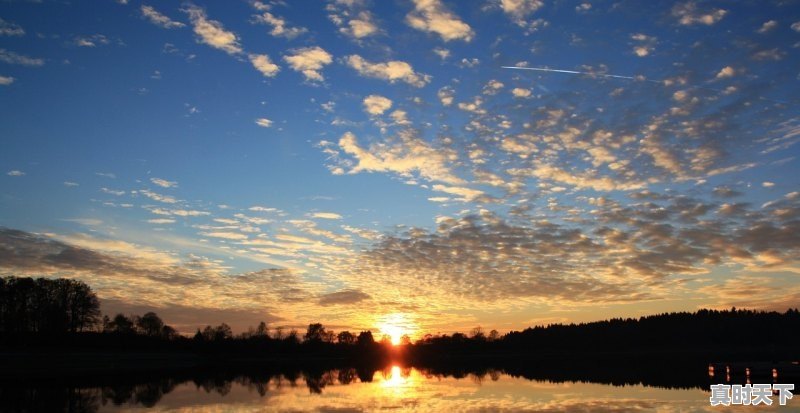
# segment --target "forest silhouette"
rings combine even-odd
[[[168,359],[181,360],[181,365],[197,363],[210,357],[263,358],[288,362],[305,359],[342,359],[360,362],[374,362],[388,359],[430,364],[481,359],[539,360],[556,356],[602,358],[656,355],[704,358],[708,360],[754,360],[779,361],[800,359],[800,311],[791,308],[784,313],[734,309],[667,313],[636,318],[620,318],[580,324],[553,324],[500,334],[495,329],[486,334],[479,326],[469,332],[437,335],[427,334],[414,341],[407,337],[395,347],[387,337],[376,339],[371,331],[332,331],[319,322],[310,323],[304,332],[270,327],[264,322],[236,335],[226,323],[199,329],[192,335],[181,335],[154,312],[136,315],[101,316],[99,299],[88,285],[78,280],[16,277],[0,278],[0,345],[4,352],[23,349],[24,353],[93,352],[119,355],[116,366],[125,354],[156,353]]]

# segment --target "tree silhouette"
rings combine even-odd
[[[314,323],[309,325],[307,331],[304,337],[305,341],[313,343],[319,343],[323,341],[325,337],[326,333],[325,329],[321,323]]]
[[[268,337],[269,333],[269,329],[267,325],[264,321],[261,321],[258,326],[254,334],[257,337]]]
[[[344,344],[348,345],[353,344],[356,342],[356,338],[353,334],[348,331],[342,331],[337,335],[337,339],[338,343]]]
[[[155,312],[149,312],[136,319],[136,326],[141,333],[148,336],[152,337],[159,336],[163,333],[164,323],[161,319]]]
[[[375,342],[372,334],[371,331],[363,331],[358,335],[357,340],[357,344],[360,346],[369,346],[374,344]]]
[[[99,300],[88,285],[78,280],[37,278],[4,277],[0,279],[0,332],[18,333],[31,332],[59,333],[66,332],[73,333],[93,329],[99,322]]]
[[[111,321],[108,326],[109,326],[109,332],[120,334],[132,334],[136,332],[134,328],[135,324],[133,320],[125,316],[124,314],[118,313]]]
[[[485,341],[486,337],[482,327],[478,326],[478,327],[473,328],[471,332],[470,331],[470,336],[473,340],[480,341]]]
[[[284,340],[287,343],[291,345],[295,345],[300,343],[299,334],[296,330],[292,329]]]

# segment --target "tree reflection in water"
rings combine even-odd
[[[504,380],[516,380],[523,383],[597,383],[615,386],[637,384],[658,388],[707,390],[709,383],[708,364],[692,362],[689,367],[669,363],[660,368],[653,367],[649,370],[640,366],[636,369],[616,363],[605,365],[582,362],[582,366],[562,364],[527,367],[523,364],[498,368],[462,364],[445,364],[414,369],[398,365],[341,367],[333,369],[293,368],[218,371],[220,369],[206,369],[157,375],[80,378],[68,380],[0,381],[0,411],[30,412],[47,411],[96,412],[111,407],[135,406],[148,408],[157,406],[165,396],[179,388],[195,390],[224,401],[234,388],[245,389],[268,403],[270,398],[297,387],[304,382],[310,396],[322,397],[330,386],[364,386],[359,394],[377,397],[382,396],[405,401],[425,396],[426,388],[445,380],[464,386],[478,387]],[[765,382],[771,382],[771,378],[764,377]]]

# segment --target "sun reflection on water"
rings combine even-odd
[[[411,375],[407,372],[404,373],[400,366],[395,365],[381,373],[382,378],[380,385],[381,388],[395,395],[403,395],[413,388],[414,381]]]

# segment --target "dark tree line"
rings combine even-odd
[[[119,312],[113,319],[106,316],[103,317],[102,326],[102,332],[120,335],[139,335],[158,338],[171,339],[178,337],[177,331],[172,327],[168,325],[154,312],[148,312],[141,316],[135,315],[127,316]]]
[[[618,354],[628,357],[639,354],[686,354],[705,355],[716,358],[746,358],[762,360],[800,359],[800,348],[796,345],[800,340],[800,310],[790,309],[783,313],[747,310],[733,310],[700,310],[696,312],[677,312],[632,318],[621,318],[578,324],[553,324],[528,328],[521,331],[512,331],[502,336],[493,331],[488,335],[483,334],[482,329],[476,327],[471,334],[455,333],[451,335],[428,335],[416,342],[410,352],[417,359],[431,360],[442,355],[510,355],[515,357],[540,358],[556,355],[593,356]]]
[[[60,279],[5,277],[0,279],[0,333],[56,333],[85,331],[94,327],[98,321],[100,311],[97,297],[88,285],[80,281],[68,279]]]
[[[262,321],[258,326],[236,335],[232,334],[229,326],[224,323],[217,326],[207,326],[202,329],[198,329],[191,339],[179,337],[177,341],[185,348],[204,353],[233,354],[253,354],[284,359],[307,356],[340,358],[372,362],[387,358],[392,350],[388,341],[376,342],[371,331],[362,331],[356,334],[348,331],[335,332],[326,328],[320,323],[309,324],[304,334],[294,329],[287,332],[281,327],[271,328]]]
[[[662,349],[679,348],[711,350],[779,348],[783,346],[795,346],[800,338],[800,310],[790,309],[783,313],[732,309],[730,310],[700,310],[696,312],[677,312],[632,318],[618,318],[595,322],[568,325],[558,324],[542,327],[529,328],[520,332],[510,332],[503,340],[511,346],[524,346],[535,343],[543,351],[560,351],[587,348],[587,344],[596,351],[632,351],[638,349]]]
[[[33,338],[27,341],[5,341],[21,344],[34,342],[38,345],[52,345],[52,333],[69,334],[69,338],[57,342],[59,346],[103,348],[130,351],[158,349],[179,352],[212,352],[222,354],[247,354],[290,358],[306,355],[370,359],[391,357],[425,361],[448,356],[473,355],[540,357],[559,354],[595,356],[601,354],[635,355],[645,353],[676,354],[681,352],[758,359],[796,359],[800,357],[800,311],[792,308],[784,313],[733,309],[667,313],[637,318],[620,318],[580,324],[554,324],[501,334],[494,329],[487,333],[478,326],[468,334],[426,335],[413,343],[406,335],[395,348],[385,336],[377,343],[371,331],[333,331],[318,323],[309,324],[304,335],[294,329],[286,332],[280,327],[272,329],[264,322],[236,335],[226,323],[198,329],[193,336],[180,335],[152,311],[141,316],[120,314],[100,320],[99,302],[89,286],[79,281],[60,279],[0,277],[0,337],[13,337],[26,334]]]

